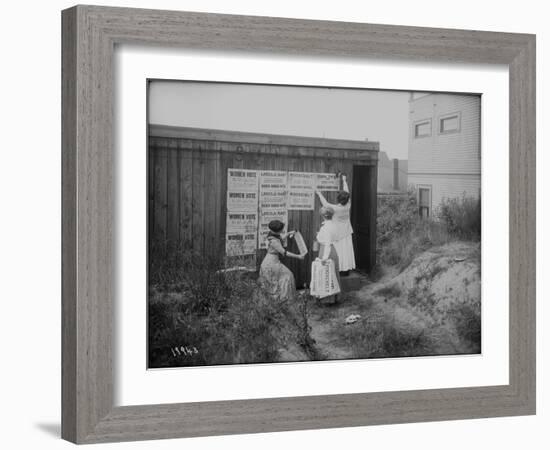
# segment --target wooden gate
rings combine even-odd
[[[278,170],[321,173],[345,172],[352,192],[352,223],[362,234],[356,241],[355,249],[360,268],[370,270],[375,263],[376,223],[376,198],[378,143],[342,140],[273,135],[151,125],[149,129],[148,174],[148,224],[149,248],[154,245],[156,253],[175,245],[206,256],[223,255],[225,250],[227,169]],[[319,209],[321,205],[317,198],[314,211],[288,211],[288,230],[300,229],[310,250],[320,225]],[[311,262],[314,256],[311,251],[304,261],[288,260],[284,261],[295,275],[298,288],[309,283]],[[324,194],[330,202],[336,202],[336,192]],[[258,266],[265,255],[265,250],[257,250]]]

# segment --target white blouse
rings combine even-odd
[[[316,238],[319,243],[323,245],[323,255],[319,255],[321,259],[327,259],[330,254],[331,248],[331,244],[337,241],[338,233],[338,225],[332,220],[326,220],[322,225],[318,233]]]
[[[345,205],[337,204],[332,204],[327,201],[320,191],[318,194],[322,205],[325,207],[331,207],[334,211],[334,215],[332,219],[336,226],[335,236],[336,240],[340,240],[353,234],[353,230],[350,219],[351,197]],[[343,182],[343,190],[349,193],[347,181],[344,177]]]

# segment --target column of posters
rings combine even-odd
[[[258,247],[263,250],[266,246],[266,239],[269,231],[268,226],[269,222],[273,220],[279,220],[286,224],[288,219],[287,204],[287,171],[261,171],[259,183],[259,217],[258,240]]]
[[[258,208],[258,172],[254,170],[236,169],[228,169],[227,180],[227,205],[226,228],[226,255],[231,257],[236,256],[255,255],[257,246]]]

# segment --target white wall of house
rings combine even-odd
[[[480,197],[481,184],[480,108],[480,97],[475,95],[437,94],[430,94],[410,100],[409,105],[409,145],[408,182],[416,188],[417,192],[421,189],[430,189],[430,215],[436,212],[442,199],[465,196]]]
[[[428,175],[426,176],[415,176],[412,182],[417,190],[420,188],[425,188],[430,190],[431,202],[431,211],[436,214],[438,206],[444,198],[452,198],[465,196],[468,197],[479,197],[481,188],[480,177],[475,175],[468,176],[448,175]]]

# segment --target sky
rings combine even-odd
[[[380,143],[380,150],[386,152],[390,158],[408,159],[408,138],[409,92],[356,89],[328,88],[218,83],[158,80],[150,82],[149,97],[149,123],[167,125],[313,137],[376,141]]]

